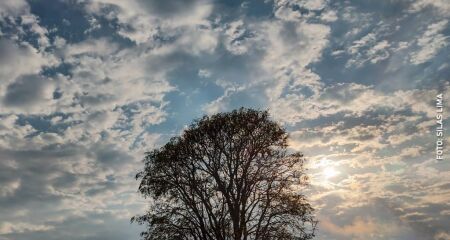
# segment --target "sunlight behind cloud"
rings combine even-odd
[[[324,178],[328,180],[329,179],[335,176],[339,175],[340,172],[336,170],[332,167],[326,167],[327,168],[323,169],[323,172],[322,173]]]
[[[333,188],[333,187],[336,183],[336,179],[333,179],[336,177],[340,175],[342,170],[340,168],[339,170],[339,165],[337,165],[335,161],[329,159],[324,157],[319,160],[315,162],[312,162],[310,166],[311,174],[311,183],[316,186],[318,186],[329,189],[329,188]]]

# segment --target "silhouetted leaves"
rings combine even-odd
[[[172,138],[165,146],[147,153],[144,162],[146,168],[135,177],[140,181],[139,192],[150,200],[150,208],[146,214],[132,218],[132,221],[147,225],[149,229],[141,234],[143,239],[150,240],[183,239],[201,240],[219,240],[232,239],[236,240],[259,239],[291,239],[304,240],[313,239],[316,222],[313,215],[313,209],[301,193],[301,189],[308,184],[304,169],[304,159],[301,153],[288,153],[286,149],[288,136],[284,129],[270,119],[267,112],[242,108],[228,113],[221,113],[211,116],[206,116],[196,121],[179,137]]]

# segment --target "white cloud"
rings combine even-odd
[[[374,64],[387,59],[390,57],[391,47],[391,43],[386,40],[382,39],[381,35],[384,30],[382,26],[381,28],[367,34],[363,37],[353,42],[353,44],[348,48],[347,52],[352,58],[349,59],[346,64],[346,67],[361,67],[367,63]]]
[[[262,67],[271,74],[276,80],[273,87],[268,88],[266,93],[269,98],[278,98],[286,87],[290,85],[294,88],[304,86],[311,87],[314,91],[320,84],[320,78],[313,72],[307,68],[308,65],[317,61],[321,58],[322,52],[327,46],[328,42],[328,36],[330,32],[330,28],[326,25],[318,24],[300,23],[295,25],[285,24],[282,22],[274,22],[263,25],[264,33],[266,37],[267,45],[266,47],[267,51],[263,59]]]
[[[0,187],[0,196],[4,198],[10,196],[10,195],[14,195],[15,191],[19,188],[21,184],[21,180],[20,179],[16,179],[16,180],[5,183],[1,186]]]
[[[238,20],[227,24],[227,27],[225,31],[226,38],[225,43],[226,49],[232,53],[236,55],[240,55],[244,54],[248,51],[251,46],[252,42],[248,40],[249,36],[245,36],[250,34],[247,29],[246,29],[243,21],[242,20]]]
[[[0,39],[0,50],[2,53],[0,56],[0,77],[3,83],[0,87],[0,94],[4,90],[3,86],[12,81],[21,75],[30,74],[36,74],[40,71],[43,66],[49,66],[56,65],[58,62],[53,56],[47,53],[41,52],[37,50],[27,43],[16,43],[10,40],[4,39]]]
[[[443,16],[449,16],[450,12],[450,2],[446,0],[418,0],[413,3],[410,10],[413,12],[417,12],[422,10],[425,8],[429,7],[433,7],[437,12]]]
[[[337,12],[333,10],[329,10],[327,11],[321,15],[320,19],[326,22],[333,22],[337,20],[338,20]]]
[[[23,232],[35,232],[48,231],[54,229],[54,227],[53,226],[45,225],[40,225],[27,223],[13,222],[5,222],[0,225],[0,234],[25,233]]]
[[[446,232],[440,232],[438,233],[434,236],[434,240],[450,240],[450,234]]]
[[[29,11],[29,7],[28,3],[24,0],[2,0],[4,1],[0,1],[0,20],[1,20],[6,17],[10,16],[14,16],[16,17]]]
[[[35,131],[33,127],[27,124],[23,125],[16,124],[18,117],[17,115],[11,115],[5,115],[0,117],[1,122],[0,125],[0,135],[4,137],[0,139],[0,148],[4,148],[6,149],[15,147],[19,148],[27,144],[22,141],[28,135]]]
[[[414,64],[420,64],[428,61],[432,59],[440,50],[448,45],[448,37],[441,33],[446,27],[448,23],[447,19],[442,21],[436,22],[428,26],[427,29],[420,38],[417,39],[417,43],[419,50],[410,54],[410,62]]]
[[[425,99],[432,99],[437,92],[434,90],[412,90],[406,91],[402,90],[396,91],[390,94],[387,94],[374,90],[372,86],[367,86],[351,83],[353,84],[339,84],[325,88],[319,93],[309,98],[294,94],[289,94],[276,100],[272,104],[271,110],[276,117],[281,121],[289,123],[294,123],[299,122],[305,119],[316,119],[323,116],[327,116],[341,112],[346,112],[360,117],[364,112],[378,109],[379,108],[388,108],[394,110],[398,110],[410,108],[417,114],[423,113],[430,117],[434,116],[433,109]],[[416,96],[424,96],[419,98]]]
[[[244,90],[248,87],[246,86],[238,86],[222,81],[224,80],[218,80],[216,84],[224,88],[224,94],[218,98],[202,106],[202,110],[208,114],[214,114],[220,112],[226,111],[230,106],[229,102],[231,97],[238,92]]]
[[[207,69],[199,69],[198,72],[198,76],[202,78],[207,78],[211,77],[212,73]]]
[[[9,24],[9,27],[16,28],[17,31],[13,32],[10,38],[15,40],[22,39],[26,33],[31,33],[38,36],[36,38],[39,50],[43,50],[47,47],[50,46],[48,36],[47,38],[48,31],[45,27],[41,26],[39,22],[39,18],[35,15],[30,13],[30,7],[26,1],[22,0],[5,0],[0,2],[0,22],[4,22],[4,26],[7,27]],[[0,29],[0,37],[3,33]]]
[[[177,28],[190,27],[200,25],[209,25],[206,19],[211,13],[213,6],[211,2],[205,0],[177,2],[176,3],[152,0],[148,1],[142,0],[123,1],[117,0],[94,0],[89,2],[86,10],[94,14],[103,15],[102,10],[105,6],[110,5],[117,6],[119,10],[107,13],[109,17],[117,17],[122,27],[119,31],[120,34],[138,43],[143,43],[152,39],[152,36],[160,32],[159,28],[162,28],[163,32],[172,31]]]
[[[31,32],[39,36],[37,40],[39,45],[39,49],[43,50],[50,45],[48,37],[47,38],[48,30],[44,27],[43,27],[39,24],[39,20],[37,16],[32,14],[27,13],[29,14],[22,15],[20,16],[21,20],[21,24],[24,25],[29,26]]]
[[[384,41],[379,42],[368,51],[368,55],[371,63],[374,64],[386,59],[389,58],[390,55],[387,49],[391,46],[390,45],[387,40],[382,40]]]
[[[209,28],[207,29],[201,28],[203,29],[195,28],[183,32],[182,36],[177,39],[173,47],[177,51],[185,51],[191,54],[198,55],[205,53],[212,53],[215,49],[218,44],[218,34],[213,30]]]
[[[324,219],[321,225],[324,231],[332,233],[341,236],[350,237],[355,240],[360,239],[364,239],[365,237],[370,236],[373,238],[377,237],[381,237],[385,234],[391,234],[391,232],[396,231],[395,227],[390,224],[386,223],[376,222],[373,218],[364,219],[360,217],[356,217],[350,224],[342,226],[337,225],[329,219]]]
[[[318,11],[322,10],[327,7],[327,1],[323,0],[275,0],[274,3],[274,13],[277,18],[288,21],[297,21],[303,18],[315,17],[315,13],[310,11]],[[325,16],[322,16],[324,21],[333,21],[334,17],[332,12],[325,13]],[[301,12],[298,8],[308,10],[305,12]]]
[[[159,49],[146,53],[141,53],[139,49],[128,49],[117,52],[117,45],[104,39],[88,40],[79,44],[73,45],[68,45],[65,51],[67,54],[66,62],[73,64],[72,75],[71,80],[64,86],[60,88],[63,93],[63,100],[68,102],[64,105],[69,105],[73,103],[72,101],[85,109],[102,110],[111,110],[116,107],[125,105],[140,101],[151,101],[160,102],[165,93],[173,89],[165,79],[165,75],[171,68],[161,69],[157,66],[167,53],[163,52],[162,55],[158,53]]]
[[[101,38],[99,39],[90,39],[74,44],[70,44],[65,47],[65,57],[71,57],[74,55],[84,54],[102,56],[106,56],[112,54],[118,50],[118,45],[105,38]],[[55,43],[60,47],[65,46],[65,40],[61,38],[57,38]]]
[[[55,86],[55,81],[39,75],[43,67],[48,66],[56,66],[59,62],[55,57],[48,53],[44,53],[37,50],[28,44],[24,43],[19,44],[9,40],[3,39],[0,42],[0,50],[2,54],[0,57],[0,76],[2,83],[0,86],[0,93],[1,105],[5,111],[10,108],[15,108],[14,112],[20,112],[21,107],[32,112],[40,111],[38,109],[44,109],[47,107],[42,103],[51,101],[53,90]]]

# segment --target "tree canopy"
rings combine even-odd
[[[146,213],[131,219],[148,227],[141,235],[146,240],[184,239],[189,240],[265,240],[269,239],[278,240],[305,240],[313,238],[317,223],[313,214],[314,210],[302,193],[308,182],[304,166],[305,159],[301,153],[287,151],[288,134],[280,125],[270,119],[268,112],[242,108],[231,112],[207,116],[195,121],[179,136],[173,138],[161,148],[146,153],[144,170],[138,173],[136,177],[140,181],[139,192],[150,200],[150,207]]]

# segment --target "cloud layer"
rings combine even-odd
[[[270,1],[211,1],[207,0],[175,1],[144,0],[0,1],[0,240],[23,239],[137,239],[140,228],[129,224],[130,217],[145,210],[146,202],[137,195],[134,174],[142,167],[140,161],[145,151],[158,146],[183,130],[194,118],[243,106],[269,110],[274,118],[290,131],[292,149],[303,151],[310,160],[311,186],[308,196],[316,208],[320,223],[317,239],[406,239],[450,239],[450,173],[449,161],[435,161],[435,97],[444,92],[444,103],[449,103],[449,2],[420,0],[381,1],[276,0]],[[445,122],[449,121],[450,106],[444,105]],[[445,130],[446,142],[450,140],[450,132]]]

